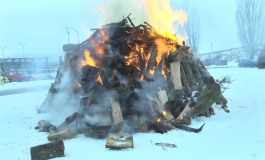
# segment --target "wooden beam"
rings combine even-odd
[[[181,80],[180,67],[180,62],[173,62],[171,63],[170,64],[170,70],[171,76],[171,80],[176,90],[181,90],[183,88]]]
[[[112,95],[111,94],[110,99],[112,110],[112,112],[113,124],[116,125],[122,122],[123,120],[123,116],[121,110],[120,104],[118,100]]]
[[[105,147],[111,149],[122,149],[133,148],[133,137],[131,135],[127,134],[110,134],[107,140]]]
[[[148,61],[148,65],[147,66],[148,70],[153,70],[154,68],[157,64],[156,58],[157,56],[158,51],[155,49],[154,48],[150,54],[149,60]]]
[[[168,101],[168,98],[166,90],[160,90],[157,92],[158,96],[159,99],[163,105]]]
[[[31,160],[45,160],[58,157],[64,157],[64,151],[65,149],[64,144],[62,140],[58,141],[57,141],[40,145],[36,146],[30,148],[31,158]]]

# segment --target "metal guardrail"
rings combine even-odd
[[[242,58],[247,57],[248,57],[248,56],[245,51],[245,47],[236,47],[238,48],[234,48],[223,50],[211,52],[200,54],[198,55],[202,60],[218,58],[221,59],[226,59],[233,60]],[[260,50],[264,48],[265,47],[265,43],[262,43],[257,45],[258,50]]]

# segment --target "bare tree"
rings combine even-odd
[[[265,24],[264,0],[238,0],[237,3],[236,19],[238,31],[238,35],[241,45],[246,48],[245,49],[246,52],[250,57],[252,60],[257,53],[257,51],[256,46],[261,43],[262,43],[262,38],[264,38]]]
[[[194,55],[197,55],[198,53],[200,37],[200,23],[198,13],[197,15],[195,11],[190,11],[192,12],[188,12],[188,20],[185,26],[186,31],[188,36],[189,37],[187,42],[191,47]]]

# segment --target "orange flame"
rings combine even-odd
[[[142,11],[146,11],[146,14],[136,15],[136,19],[145,20],[153,26],[153,30],[151,30],[149,35],[155,42],[155,46],[151,46],[152,48],[151,50],[156,49],[157,51],[156,61],[156,65],[160,64],[163,57],[171,51],[175,51],[177,45],[183,45],[183,41],[188,39],[188,35],[177,35],[177,30],[182,29],[187,21],[188,16],[184,10],[176,10],[172,8],[170,4],[170,0],[144,0],[143,4],[141,0],[136,0],[120,1],[114,0],[116,1],[107,1],[111,3],[108,5],[105,4],[105,7],[101,6],[100,11],[106,16],[108,20],[115,21],[111,18],[117,18],[117,14],[121,11],[126,10],[129,3],[130,9],[138,8],[139,6],[143,7]],[[155,66],[152,65],[152,68],[148,67],[148,63],[151,55],[150,49],[148,43],[127,43],[131,50],[131,52],[126,54],[123,58],[124,58],[127,66],[133,66],[139,70],[143,68],[143,63],[150,74],[153,75],[154,73]],[[111,37],[110,33],[103,29],[99,29],[99,39],[101,43],[105,43]],[[146,34],[142,33],[142,34],[132,30],[131,33],[132,39],[135,37],[140,40]],[[95,54],[104,54],[107,49],[100,45],[94,48],[96,49]],[[168,71],[162,67],[162,75],[166,78]],[[140,79],[144,78],[141,72]],[[112,9],[117,7],[120,9],[114,10]]]
[[[100,75],[99,74],[96,80],[97,82],[101,83],[102,86],[103,84],[102,79]]]
[[[166,80],[167,76],[164,70],[162,70],[162,75]]]
[[[150,22],[160,34],[171,39],[175,40],[179,42],[179,45],[184,40],[171,33],[176,33],[176,26],[178,23],[182,28],[187,21],[187,17],[188,17],[185,11],[181,10],[174,10],[170,5],[170,4],[169,0],[145,0],[147,11],[148,22]]]
[[[154,75],[155,70],[149,70],[149,73],[152,75]]]
[[[103,29],[100,29],[99,32],[102,39],[102,43],[103,42],[109,39],[109,36],[107,31]]]
[[[156,121],[156,122],[160,123],[162,119],[160,116]]]
[[[82,66],[88,65],[96,67],[96,63],[94,59],[92,58],[90,53],[89,50],[85,50],[84,52],[85,60],[82,61]]]
[[[105,53],[105,49],[101,46],[97,46],[96,48],[95,46],[96,52],[97,54],[101,54],[101,55]]]
[[[155,42],[156,43],[158,52],[157,55],[156,60],[158,64],[161,60],[163,56],[164,55],[168,53],[169,51],[170,50],[168,45],[167,44],[166,39],[158,38],[160,39],[156,39]]]

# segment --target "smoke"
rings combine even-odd
[[[147,15],[145,9],[145,2],[144,4],[142,0],[125,0],[127,1],[121,0],[106,0],[98,7],[98,11],[102,13],[103,14],[103,18],[100,22],[100,26],[101,25],[108,23],[120,21],[123,17],[125,17],[131,13],[132,13],[131,18],[133,19],[134,23],[138,24],[142,23],[147,20]]]
[[[136,103],[134,107],[136,107],[144,116],[144,120],[153,121],[154,117],[158,116],[156,114],[158,113],[150,111],[151,109],[152,111],[152,103],[159,103],[158,105],[163,106],[163,105],[158,99],[158,94],[157,92],[162,89],[166,89],[166,82],[164,78],[161,74],[154,74],[153,77],[153,81],[141,81],[142,89],[135,89],[135,91],[139,99],[138,103]]]
[[[56,83],[58,84],[53,87],[57,91],[53,94],[49,94],[45,101],[44,102],[39,109],[39,112],[48,112],[47,117],[48,115],[47,119],[56,124],[59,124],[65,120],[65,118],[78,110],[80,101],[79,95],[75,93],[72,88],[80,78],[81,74],[80,71],[76,71],[77,75],[73,75],[73,71],[71,68],[61,67],[59,70],[60,75],[61,73],[60,83]]]
[[[102,20],[102,24],[120,21],[123,15],[125,17],[131,13],[130,19],[134,19],[134,23],[138,21],[142,22],[147,20],[163,31],[167,30],[169,33],[172,29],[172,25],[178,20],[181,25],[185,20],[187,18],[179,15],[185,15],[184,11],[176,11],[170,7],[168,0],[165,1],[157,0],[152,1],[148,0],[143,1],[139,0],[130,0],[126,1],[112,0],[110,1],[105,1],[104,6],[100,6],[99,9],[105,16]],[[83,77],[80,76],[92,76],[92,78],[87,78],[88,86],[80,86],[92,90],[89,85],[94,86],[94,83],[88,80],[95,81],[95,76],[91,73],[89,69],[93,70],[92,66],[87,67],[89,74],[81,71],[82,66],[77,66],[83,63],[79,59],[75,60],[70,58],[70,67],[63,68],[60,72],[63,73],[59,85],[55,86],[55,89],[59,91],[48,104],[53,107],[51,111],[53,119],[58,119],[61,123],[66,117],[79,110],[81,95],[77,91],[73,90]],[[140,111],[146,119],[153,120],[154,115],[150,110],[150,103],[154,102],[157,97],[157,92],[160,89],[165,89],[167,86],[164,77],[160,74],[155,73],[152,77],[154,79],[149,81],[140,81],[142,89],[136,89],[135,94],[140,98],[129,104],[123,104],[126,102],[121,102],[121,109],[127,112],[131,111],[128,106],[133,108],[136,107],[136,110]],[[112,124],[111,110],[111,106],[109,98],[113,94],[96,87],[99,90],[90,92],[93,95],[91,101],[95,101],[90,103],[88,109],[83,112],[85,116],[84,119],[85,123],[92,126],[104,126]],[[127,121],[125,120],[122,130],[124,132],[129,132],[133,131],[131,122],[135,120]],[[121,93],[116,93],[119,95],[128,94],[129,97],[131,93],[124,93],[128,91],[123,88],[125,90],[112,92],[123,92]],[[123,77],[117,73],[112,77],[116,77],[122,81]],[[89,96],[90,90],[85,93]],[[120,101],[127,101],[127,97],[126,99]],[[104,34],[103,32],[98,34]],[[163,14],[162,16],[158,14]]]
[[[183,10],[177,10],[172,7],[169,0],[128,0],[124,1],[116,0],[106,0],[103,4],[98,7],[98,11],[102,13],[104,17],[99,21],[100,25],[108,23],[120,21],[123,17],[124,18],[131,13],[130,17],[135,25],[142,24],[143,22],[147,22],[151,24],[160,34],[165,35],[169,38],[174,39],[178,39],[180,45],[183,40],[187,40],[189,38],[186,34],[184,26],[187,21],[188,17],[187,13]]]

